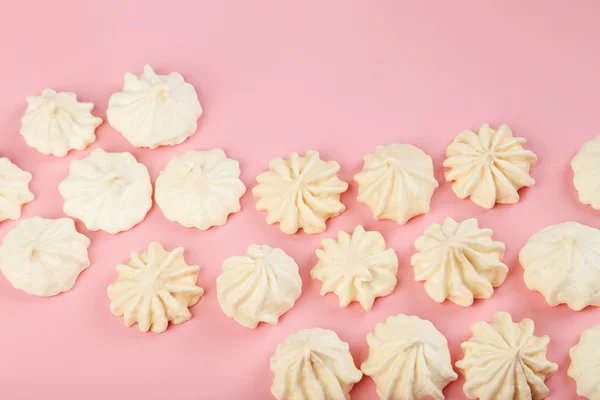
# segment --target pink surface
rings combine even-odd
[[[94,148],[131,152],[150,169],[153,180],[172,157],[191,149],[222,148],[241,163],[243,181],[250,187],[272,158],[313,148],[342,165],[341,178],[347,181],[362,167],[362,156],[380,144],[395,142],[412,143],[433,156],[440,187],[433,196],[432,211],[403,225],[374,221],[366,207],[356,202],[356,184],[342,198],[348,211],[329,222],[327,232],[315,236],[282,234],[277,226],[268,226],[249,192],[242,198],[242,212],[232,216],[226,226],[201,233],[167,221],[155,205],[144,222],[130,231],[113,236],[76,227],[91,238],[91,267],[82,274],[72,292],[52,298],[37,298],[16,290],[2,277],[0,283],[0,399],[269,399],[272,378],[268,361],[278,343],[301,327],[333,328],[349,344],[358,366],[367,356],[366,334],[389,315],[407,312],[431,320],[449,340],[453,361],[461,358],[460,343],[470,337],[470,325],[479,320],[490,320],[496,310],[507,310],[517,319],[533,317],[538,335],[551,335],[548,358],[561,366],[548,382],[553,400],[576,399],[574,382],[565,374],[569,365],[568,349],[576,343],[582,331],[600,322],[600,308],[574,312],[564,306],[549,308],[541,295],[526,290],[516,255],[531,234],[547,225],[571,219],[600,228],[600,213],[577,202],[569,162],[581,144],[598,134],[600,119],[600,57],[598,51],[600,3],[590,0],[573,2],[543,1],[466,2],[326,1],[198,1],[138,2],[118,0],[95,2],[63,1],[13,2],[0,13],[0,45],[2,49],[0,105],[0,156],[7,156],[35,176],[31,186],[38,198],[24,209],[23,216],[63,217],[62,201],[56,186],[66,177],[70,161],[84,157]],[[27,146],[18,133],[27,95],[39,94],[44,87],[76,92],[81,100],[96,103],[96,114],[104,118],[109,95],[121,89],[124,71],[139,73],[147,62],[159,73],[178,71],[196,88],[205,111],[197,134],[180,146],[155,150],[136,150],[106,123],[99,128],[96,144],[61,159],[42,155]],[[428,225],[446,218],[478,217],[481,226],[494,229],[494,238],[505,243],[509,277],[492,298],[465,309],[453,304],[437,305],[413,279],[409,262],[415,240]],[[115,265],[127,260],[132,250],[142,250],[154,239],[169,248],[184,245],[188,262],[203,266],[198,280],[207,293],[193,309],[193,319],[162,334],[144,334],[110,314],[106,286],[116,278]],[[508,124],[540,158],[533,174],[537,186],[523,191],[519,204],[484,210],[468,200],[458,200],[443,179],[442,163],[446,146],[465,128],[475,129],[483,122]],[[227,318],[217,304],[215,282],[225,258],[241,254],[254,242],[282,248],[298,261],[304,283],[302,296],[277,326],[263,325],[252,331]],[[400,259],[399,284],[392,295],[377,300],[368,314],[357,303],[343,310],[334,295],[319,297],[320,283],[308,278],[321,240],[358,225],[381,231]],[[374,383],[367,377],[352,391],[353,399],[376,399]],[[461,378],[445,390],[447,399],[463,399]],[[18,223],[1,223],[0,238]]]

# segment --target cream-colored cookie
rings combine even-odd
[[[0,222],[7,220],[15,220],[21,217],[22,206],[32,201],[35,197],[29,189],[29,184],[32,179],[32,175],[28,172],[22,170],[8,159],[4,157],[0,157]]]
[[[417,215],[429,212],[431,198],[438,184],[434,176],[432,159],[420,149],[410,144],[392,144],[385,146],[378,146],[375,153],[369,153],[364,158],[364,166],[362,171],[353,177],[359,183],[358,194],[358,200],[366,204],[372,211],[375,219],[390,219],[404,225],[408,220]]]
[[[257,210],[268,210],[267,223],[271,224],[279,222],[281,231],[287,234],[295,234],[301,227],[306,234],[314,234],[323,232],[326,228],[326,220],[340,214],[345,210],[345,206],[340,202],[340,195],[347,190],[348,184],[340,180],[336,174],[340,170],[340,165],[334,161],[327,162],[320,159],[317,151],[308,151],[305,156],[300,156],[296,153],[292,153],[288,159],[275,158],[270,164],[270,170],[262,173],[257,178],[258,185],[253,188],[253,193],[258,199]]]
[[[541,400],[549,395],[549,390],[544,381],[558,369],[558,365],[546,359],[547,346],[550,341],[548,336],[538,337],[534,335],[534,322],[530,319],[524,319],[518,323],[513,322],[509,313],[497,311],[492,322],[477,322],[471,328],[473,336],[467,341],[461,344],[464,354],[464,358],[456,363],[457,367],[465,377],[464,392],[469,399],[492,400]]]
[[[122,134],[134,147],[147,147],[152,149],[162,146],[169,146],[181,143],[194,134],[197,128],[197,121],[202,112],[196,91],[192,85],[186,82],[180,74],[175,72],[165,75],[157,75],[150,66],[146,65],[140,77],[130,73],[125,74],[123,90],[113,94],[110,98],[107,113],[107,118],[111,126]]]
[[[250,245],[245,256],[236,256],[228,258],[223,265],[223,273],[218,277],[216,282],[218,301],[224,313],[245,327],[254,328],[261,322],[276,324],[280,316],[292,308],[302,289],[302,282],[296,262],[282,250],[265,245]]]
[[[588,306],[600,306],[600,230],[575,222],[567,222],[559,224],[548,226],[533,235],[519,253],[519,260],[524,270],[524,278],[526,286],[531,290],[540,292],[551,306],[566,304],[572,309],[578,311]]]
[[[82,150],[96,140],[95,130],[102,123],[102,119],[91,114],[94,105],[90,103],[77,101],[76,94],[68,92],[57,92],[51,89],[45,89],[40,96],[27,96],[28,109],[21,119],[21,134],[25,139],[27,144],[45,155],[64,156],[71,150]]]
[[[318,328],[302,329],[288,336],[283,343],[277,346],[277,350],[270,360],[270,367],[275,375],[271,391],[274,397],[279,400],[350,400],[350,392],[354,384],[361,380],[362,373],[355,365],[347,343],[340,340],[336,333],[330,330]]]
[[[444,166],[451,169],[445,173],[445,177],[448,182],[454,181],[452,188],[456,195],[461,199],[468,197],[476,204],[485,208],[493,208],[496,203],[505,204],[511,204],[519,201],[518,190],[523,187],[533,186],[536,182],[530,175],[530,170],[536,165],[537,157],[533,152],[524,149],[525,139],[514,137],[509,127],[501,125],[496,132],[486,124],[482,124],[478,133],[467,130],[459,134],[452,144],[447,148]]]
[[[600,136],[597,137],[585,143],[578,152],[571,162],[571,166],[574,173],[573,183],[578,193],[580,202],[584,204],[591,205],[595,210],[600,210]]]
[[[477,220],[473,218],[458,223],[453,218],[446,218],[442,224],[433,224],[427,228],[424,234],[415,241],[415,247],[418,252],[411,257],[411,263],[414,268],[414,276],[416,281],[425,281],[425,289],[432,299],[440,303],[447,299],[461,306],[469,306],[473,304],[474,299],[486,299],[492,296],[495,287],[500,286],[504,281],[508,272],[507,266],[502,262],[505,247],[503,243],[491,240],[492,230],[479,228]]]
[[[453,370],[447,340],[433,325],[430,321],[423,320],[415,316],[399,315],[388,317],[385,322],[377,324],[374,331],[367,335],[367,342],[369,346],[369,356],[361,367],[364,374],[370,376],[375,382],[380,400],[445,400],[443,389],[451,382],[457,379],[458,375]]]
[[[398,261],[396,254],[393,249],[386,249],[385,239],[378,231],[367,231],[359,224],[351,235],[345,232],[339,232],[337,241],[329,238],[322,241],[322,248],[316,251],[319,262],[311,271],[311,277],[322,282],[321,296],[333,292],[339,297],[340,307],[345,307],[354,301],[358,301],[365,310],[369,311],[372,307],[376,297],[387,296],[393,291],[397,283]]]
[[[64,200],[64,213],[85,223],[87,229],[94,231],[102,230],[112,234],[129,230],[142,221],[152,206],[152,186],[147,168],[136,160],[130,153],[109,153],[97,148],[85,159],[72,161],[68,178],[60,183],[59,190]]]
[[[583,332],[577,345],[570,349],[571,364],[568,370],[568,375],[576,381],[577,389],[577,394],[590,400],[600,400],[600,324]]]
[[[13,286],[29,294],[46,297],[53,296],[72,289],[80,273],[90,265],[87,250],[91,241],[85,236],[76,231],[74,222],[71,218],[49,219],[34,217],[22,221],[14,228],[6,234],[0,248],[0,270]]]
[[[225,224],[230,214],[240,211],[240,199],[247,189],[239,178],[240,172],[238,161],[227,158],[223,150],[219,149],[209,151],[189,151],[183,155],[172,159],[160,174],[156,181],[155,190],[155,196],[156,202],[168,220],[177,222],[185,227],[194,227],[202,231],[214,226],[221,226]]]
[[[192,316],[188,308],[197,303],[205,291],[196,285],[199,267],[187,265],[183,257],[184,249],[180,247],[166,252],[158,242],[152,242],[145,253],[131,252],[131,259],[128,263],[117,266],[118,279],[108,287],[107,292],[111,301],[110,310],[115,316],[124,316],[125,325],[129,327],[137,322],[140,331],[145,332],[149,330],[158,333],[164,332],[169,322],[173,324],[180,324],[189,320]]]

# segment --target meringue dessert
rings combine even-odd
[[[265,245],[250,245],[245,256],[236,256],[228,258],[223,265],[223,272],[217,279],[216,284],[218,301],[224,313],[246,327],[255,329],[260,322],[272,324],[277,324],[279,317],[292,308],[295,302],[301,294],[302,282],[296,262],[282,250]]]
[[[326,230],[326,220],[340,214],[346,209],[340,200],[340,195],[347,190],[348,184],[340,180],[336,174],[340,169],[340,165],[334,161],[324,161],[319,158],[319,153],[311,150],[302,157],[294,151],[286,161],[278,157],[270,162],[270,170],[262,173],[257,178],[258,185],[254,187],[252,192],[259,200],[256,207],[259,211],[268,210],[267,223],[272,224],[279,222],[281,231],[287,234],[295,234],[301,227],[306,234],[317,234]]]
[[[189,320],[192,316],[188,308],[196,304],[205,291],[196,285],[200,267],[187,265],[183,257],[184,249],[180,247],[168,252],[158,242],[152,242],[145,253],[131,252],[131,259],[128,263],[117,266],[118,279],[108,287],[107,292],[111,301],[110,310],[115,316],[124,316],[125,325],[129,327],[137,322],[140,331],[145,332],[150,330],[156,333],[164,332],[167,328],[169,321],[173,324],[180,324]]]
[[[121,133],[134,147],[145,147],[153,149],[162,146],[170,146],[180,144],[195,133],[198,119],[201,115],[202,111],[197,94],[193,86],[185,81],[179,73],[174,72],[167,75],[157,75],[150,66],[146,65],[143,72],[139,77],[130,73],[125,73],[123,90],[111,95],[107,112],[107,120],[113,128]]]
[[[375,330],[367,335],[367,342],[369,346],[369,354],[367,360],[362,364],[361,369],[365,375],[371,376],[376,385],[379,398],[387,400],[445,400],[443,389],[451,382],[457,379],[458,375],[453,371],[447,340],[434,326],[431,322],[417,317],[400,314],[395,316],[390,316],[385,321],[376,325]]]
[[[482,124],[478,133],[467,130],[459,134],[452,144],[447,148],[444,166],[451,169],[445,173],[445,180],[449,182],[455,181],[451,187],[460,200],[469,197],[475,204],[488,209],[493,208],[496,203],[503,204],[512,204],[519,201],[518,190],[523,187],[529,187],[534,185],[535,181],[530,175],[530,170],[536,165],[537,157],[533,152],[523,149],[526,139],[514,137],[508,125],[501,125],[496,132],[486,124]]]
[[[351,235],[345,232],[339,232],[337,240],[327,238],[322,241],[322,249],[315,250],[319,261],[310,273],[311,277],[322,282],[321,296],[331,292],[335,293],[339,298],[340,307],[345,307],[354,301],[358,301],[365,310],[369,311],[372,307],[376,297],[387,296],[393,291],[397,283],[398,261],[396,253],[393,249],[386,249],[385,241],[381,233],[374,231],[367,231],[359,224]]]
[[[215,226],[221,226],[225,224],[230,214],[241,211],[240,199],[247,189],[239,178],[240,172],[239,163],[234,160],[227,158],[223,150],[219,149],[208,151],[189,151],[183,155],[172,159],[160,174],[156,181],[155,190],[155,200],[167,219],[178,223],[188,228],[193,227],[202,230]]]
[[[370,153],[364,156],[364,166],[362,171],[353,177],[359,184],[357,200],[368,206],[372,211],[375,219],[390,219],[404,225],[408,220],[417,215],[429,212],[431,198],[439,183],[435,179],[432,159],[420,149],[410,144],[392,144],[385,146],[378,146],[375,153]]]
[[[29,294],[44,297],[53,296],[72,289],[80,273],[89,266],[88,249],[91,241],[85,236],[77,232],[73,220],[69,218],[49,219],[38,217],[22,220],[17,226],[7,233],[0,247],[0,270],[13,286]]]
[[[573,310],[578,311],[588,306],[600,306],[600,230],[575,222],[566,222],[560,224],[548,226],[533,235],[519,253],[519,261],[524,270],[524,280],[528,289],[540,292],[551,306],[565,304]]]
[[[492,240],[492,229],[479,229],[477,220],[473,218],[458,223],[453,218],[446,218],[442,224],[433,224],[428,227],[422,236],[415,241],[416,254],[411,257],[411,263],[414,268],[415,281],[425,281],[424,287],[429,296],[440,304],[447,299],[461,306],[467,307],[473,304],[474,299],[486,299],[492,296],[495,287],[500,286],[504,281],[508,272],[508,268],[502,261],[504,254],[505,247],[503,243]]]
[[[96,231],[100,230],[113,234],[130,229],[143,220],[152,206],[152,186],[147,168],[139,162],[128,152],[118,153],[109,153],[97,148],[85,159],[72,161],[69,176],[59,184],[59,190],[64,200],[64,212],[71,217],[81,220],[89,230]]]
[[[581,336],[579,343],[570,349],[571,364],[568,370],[568,376],[575,380],[577,387],[577,394],[590,400],[600,400],[600,324],[585,331]]]
[[[503,312],[496,312],[493,322],[477,322],[471,328],[473,335],[468,341],[461,344],[465,358],[455,363],[465,378],[464,392],[469,399],[492,400],[541,400],[549,395],[549,390],[544,381],[558,369],[558,365],[546,359],[547,346],[550,341],[548,336],[538,337],[534,336],[534,322],[530,319],[524,319],[518,323],[513,323],[510,314]]]
[[[573,182],[578,194],[580,202],[587,205],[591,205],[595,210],[600,210],[600,135],[583,145],[571,162],[571,166],[574,174]]]
[[[4,157],[0,157],[0,222],[7,220],[15,220],[21,217],[22,206],[32,201],[35,197],[29,189],[29,184],[32,179],[32,175],[28,172],[22,170],[8,159]]]
[[[350,400],[350,392],[354,384],[360,381],[362,377],[362,373],[355,365],[347,343],[340,340],[336,333],[330,330],[318,328],[302,329],[288,336],[283,343],[277,346],[276,353],[270,358],[270,367],[275,376],[271,391],[274,397],[279,400],[330,400]]]
[[[78,102],[75,94],[68,92],[57,92],[51,89],[44,89],[41,96],[27,96],[28,107],[25,114],[21,119],[21,128],[20,132],[29,146],[34,148],[43,154],[63,157],[71,150],[82,150],[96,140],[95,130],[102,123],[102,119],[91,114],[94,104],[85,102]]]

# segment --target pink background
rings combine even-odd
[[[538,335],[551,335],[548,358],[561,366],[548,382],[553,400],[576,399],[574,382],[567,377],[568,349],[576,343],[582,331],[600,322],[600,308],[574,312],[564,306],[549,308],[541,295],[526,290],[516,255],[531,234],[547,225],[572,219],[600,228],[600,213],[577,202],[569,162],[581,144],[598,134],[600,119],[600,57],[598,51],[600,3],[595,1],[420,2],[416,1],[145,1],[104,0],[96,2],[62,1],[12,2],[0,14],[0,77],[0,156],[7,156],[35,176],[31,187],[38,198],[24,209],[23,216],[63,217],[62,201],[56,186],[66,177],[70,161],[85,157],[93,148],[131,152],[150,169],[153,180],[172,157],[191,149],[222,148],[241,163],[243,181],[250,188],[272,158],[313,149],[343,165],[340,176],[348,182],[362,167],[362,156],[380,144],[396,142],[415,144],[433,157],[441,187],[434,194],[431,212],[404,225],[374,221],[366,207],[356,202],[356,184],[342,197],[348,211],[331,221],[325,234],[287,236],[265,222],[265,214],[254,210],[256,201],[249,192],[242,198],[242,212],[232,216],[226,226],[201,233],[167,221],[156,205],[142,224],[117,236],[77,228],[91,238],[91,267],[82,274],[72,292],[52,298],[37,298],[16,290],[2,277],[0,283],[0,399],[269,399],[272,379],[268,361],[278,343],[301,327],[333,328],[349,344],[358,366],[367,356],[366,334],[389,315],[407,312],[430,320],[449,340],[453,361],[461,358],[460,343],[470,337],[470,325],[479,320],[490,320],[496,310],[507,310],[517,319],[533,317]],[[197,89],[204,111],[197,134],[180,146],[155,150],[135,149],[105,122],[98,130],[98,141],[84,151],[59,159],[29,149],[18,133],[27,95],[38,95],[44,87],[76,92],[81,100],[96,103],[95,113],[104,118],[109,95],[121,89],[124,71],[139,73],[147,62],[159,73],[178,71]],[[415,240],[427,226],[448,216],[460,219],[475,217],[507,247],[505,262],[511,269],[506,282],[491,298],[466,309],[453,304],[437,305],[413,279],[409,261]],[[168,247],[185,246],[187,262],[202,265],[199,281],[207,293],[193,309],[193,319],[162,334],[143,334],[111,314],[105,287],[116,278],[115,265],[128,260],[131,250],[144,250],[153,239]],[[483,122],[509,125],[540,158],[533,175],[538,185],[523,191],[519,204],[484,210],[468,200],[458,200],[443,179],[442,164],[446,147],[463,128],[476,129]],[[224,258],[242,254],[252,242],[280,247],[297,260],[304,283],[302,296],[277,326],[263,325],[252,331],[225,317],[217,303],[215,285]],[[321,240],[358,225],[381,231],[400,259],[399,284],[392,295],[377,300],[371,313],[356,304],[342,310],[335,295],[319,296],[320,283],[308,278]],[[353,399],[376,399],[374,383],[367,377],[352,391]],[[461,379],[445,389],[447,399],[463,399]],[[15,226],[16,222],[1,223],[0,237]]]

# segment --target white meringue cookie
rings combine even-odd
[[[214,226],[221,226],[225,224],[230,214],[240,211],[240,199],[247,189],[239,178],[240,172],[238,161],[227,158],[223,150],[219,149],[209,151],[190,151],[181,156],[173,158],[157,178],[155,188],[155,196],[156,202],[167,219],[177,222],[185,227],[194,227],[202,231]]]
[[[519,254],[519,260],[524,270],[524,278],[526,286],[531,290],[540,292],[545,298],[549,305],[554,306],[565,303],[572,309],[578,311],[588,306],[600,306],[600,230],[575,222],[566,222],[556,225],[551,225],[535,233],[521,250]]]
[[[326,162],[319,158],[319,152],[309,150],[303,158],[294,152],[286,161],[278,157],[270,162],[270,170],[262,173],[257,178],[258,185],[253,188],[253,193],[259,200],[256,207],[259,211],[268,210],[267,223],[271,224],[279,222],[281,231],[287,234],[295,234],[301,227],[306,234],[322,233],[326,228],[326,220],[340,214],[345,210],[345,206],[340,202],[340,195],[347,190],[348,184],[339,180],[336,174],[340,170],[340,165],[333,161]]]
[[[401,224],[405,224],[408,220],[417,215],[429,212],[431,198],[439,183],[435,180],[432,159],[420,149],[409,144],[393,144],[386,146],[378,146],[375,153],[369,153],[364,158],[364,166],[362,171],[353,177],[359,183],[358,194],[358,201],[366,204],[372,211],[375,219],[391,219]]]
[[[102,230],[112,234],[129,230],[144,219],[152,204],[152,186],[147,168],[136,160],[130,153],[108,153],[98,147],[85,159],[72,161],[69,176],[59,184],[59,190],[65,201],[63,209],[66,214],[85,223],[87,229],[94,231]]]
[[[546,359],[547,346],[550,341],[548,336],[538,337],[534,336],[534,322],[530,319],[524,319],[518,323],[513,323],[510,314],[503,312],[497,312],[492,323],[478,322],[471,327],[473,335],[468,341],[461,344],[465,358],[455,363],[465,377],[464,392],[469,399],[492,400],[541,400],[548,396],[549,391],[544,381],[558,369],[558,365]]]
[[[205,291],[196,285],[200,267],[187,265],[183,257],[184,249],[180,247],[166,252],[158,242],[152,242],[145,253],[131,252],[131,259],[128,263],[117,266],[118,279],[108,287],[107,292],[111,301],[110,310],[115,316],[124,316],[124,321],[128,328],[137,322],[140,331],[145,332],[149,330],[158,333],[164,332],[167,328],[169,320],[172,324],[180,324],[189,320],[192,316],[188,308],[197,303]]]
[[[311,271],[311,277],[322,282],[321,296],[333,292],[339,297],[340,307],[345,307],[354,301],[358,301],[365,310],[369,311],[372,307],[376,297],[387,296],[393,291],[397,283],[398,261],[396,254],[393,249],[386,249],[385,239],[378,231],[366,231],[359,224],[351,235],[345,232],[339,232],[337,241],[333,239],[325,239],[321,242],[323,248],[316,251],[319,262]]]
[[[377,387],[377,392],[380,399],[389,400],[444,400],[443,389],[451,382],[457,379],[458,375],[453,371],[447,340],[433,325],[430,321],[423,320],[415,316],[400,315],[390,316],[382,323],[377,324],[374,331],[367,335],[367,342],[369,346],[369,355],[366,361],[362,364],[361,369],[365,375],[371,376]]]
[[[425,281],[425,289],[431,298],[440,303],[447,299],[461,306],[469,306],[473,304],[474,299],[486,299],[492,296],[495,287],[500,286],[504,281],[508,272],[508,267],[502,262],[505,247],[503,243],[491,240],[492,230],[479,228],[477,220],[473,218],[458,223],[451,218],[446,218],[442,224],[433,224],[426,229],[425,234],[415,241],[415,247],[418,252],[411,257],[411,263],[414,268],[415,281]]]
[[[583,145],[570,163],[574,173],[573,183],[578,193],[580,202],[584,204],[591,205],[595,210],[600,210],[600,135]]]
[[[41,96],[27,96],[28,109],[21,120],[22,126],[20,132],[25,139],[27,144],[45,155],[64,156],[71,150],[82,150],[96,140],[95,129],[102,123],[102,119],[91,114],[94,105],[92,103],[78,102],[74,93],[66,92],[57,92],[51,89],[44,89]]]
[[[193,86],[185,81],[179,73],[174,72],[167,75],[157,75],[150,66],[146,65],[143,72],[139,77],[130,73],[125,73],[123,91],[115,93],[110,97],[107,113],[107,118],[111,126],[122,134],[134,147],[147,147],[152,149],[162,146],[169,146],[180,144],[196,132],[198,119],[201,115],[202,111],[197,94]]]
[[[577,394],[590,400],[600,400],[600,324],[583,332],[577,345],[570,349],[571,364],[568,370],[568,375],[576,381],[577,389]]]
[[[29,189],[29,184],[32,179],[32,175],[28,172],[22,170],[8,159],[4,157],[0,157],[0,222],[7,220],[15,220],[20,218],[23,205],[32,201],[35,197]]]
[[[29,294],[46,297],[55,295],[72,289],[80,273],[90,265],[87,250],[91,241],[85,236],[76,231],[74,222],[71,218],[49,219],[34,217],[22,221],[13,229],[7,233],[0,248],[0,270],[13,286]]]
[[[265,245],[250,245],[245,256],[237,256],[228,258],[223,265],[223,273],[218,277],[216,282],[218,301],[224,313],[245,327],[254,328],[261,322],[272,324],[277,324],[279,317],[292,308],[295,302],[301,294],[302,282],[296,262],[282,250]]]
[[[340,340],[336,333],[330,330],[315,328],[311,329],[302,329],[288,336],[283,343],[277,346],[276,353],[270,358],[270,367],[275,376],[271,392],[277,400],[350,400],[350,392],[354,384],[361,380],[363,374],[355,365],[347,343]]]
[[[454,181],[452,188],[456,195],[461,199],[468,197],[476,204],[485,208],[493,208],[495,203],[506,204],[511,204],[519,201],[518,190],[523,187],[533,186],[536,182],[529,174],[530,170],[536,165],[537,157],[533,152],[524,149],[525,139],[513,137],[512,132],[506,125],[501,125],[496,132],[486,124],[482,124],[478,133],[469,130],[461,132],[454,141],[447,149],[444,166],[451,169],[445,173],[446,182]]]

